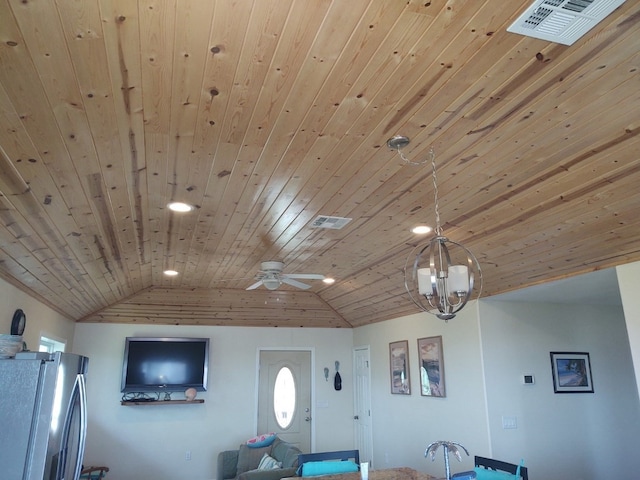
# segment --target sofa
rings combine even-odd
[[[298,465],[298,456],[303,452],[295,446],[282,440],[277,435],[271,444],[264,446],[259,446],[244,444],[240,445],[238,449],[223,451],[218,454],[217,461],[217,480],[279,480],[283,478],[296,476],[296,472]],[[277,468],[257,469],[266,453],[281,465]]]

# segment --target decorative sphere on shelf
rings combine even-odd
[[[189,388],[185,390],[185,396],[187,401],[192,401],[196,398],[197,394],[197,392],[195,388]]]

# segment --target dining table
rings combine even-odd
[[[368,469],[368,480],[437,480],[438,478],[408,467],[396,467],[398,468],[378,469]],[[308,477],[308,480],[339,480],[363,480],[361,476],[361,472],[351,472],[349,473],[331,474],[314,477]],[[301,480],[301,477],[292,477],[284,480]]]

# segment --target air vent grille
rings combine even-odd
[[[353,219],[349,218],[329,216],[318,216],[313,222],[311,226],[317,228],[340,229],[344,227],[348,223]]]
[[[553,10],[546,8],[541,7],[531,14],[524,22],[524,26],[527,28],[535,28],[539,26],[543,21],[553,13]]]
[[[567,45],[571,45],[622,4],[626,0],[537,0],[510,26],[507,31]]]
[[[579,13],[583,12],[584,10],[592,4],[594,0],[576,0],[572,1],[567,1],[563,8]]]

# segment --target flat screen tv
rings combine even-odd
[[[172,392],[183,391],[191,387],[199,391],[206,391],[208,374],[209,338],[182,338],[126,337],[122,375],[121,391],[126,393],[139,392]]]

